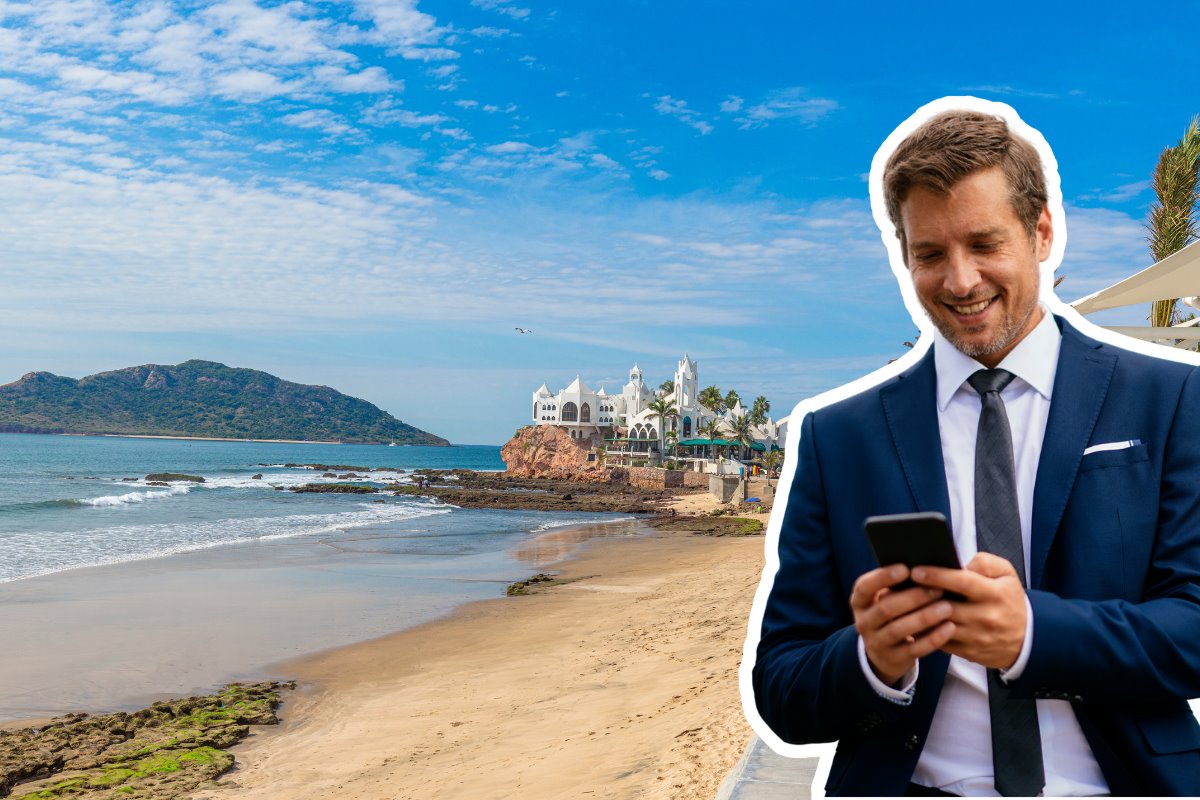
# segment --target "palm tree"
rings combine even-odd
[[[1197,167],[1200,162],[1200,118],[1194,117],[1178,144],[1163,150],[1153,177],[1153,186],[1158,200],[1150,208],[1148,240],[1154,260],[1158,262],[1182,248],[1200,236],[1195,210],[1200,195],[1197,191]],[[1156,327],[1169,327],[1179,322],[1176,298],[1153,302],[1149,325]]]
[[[698,399],[700,405],[706,408],[715,414],[719,414],[724,410],[723,403],[723,397],[719,387],[713,385],[704,388],[700,393]]]
[[[782,450],[772,450],[764,454],[763,459],[763,463],[767,473],[767,486],[771,486],[771,478],[777,476],[779,468],[781,467],[784,459],[784,454]]]
[[[770,409],[770,403],[765,396],[759,395],[754,401],[750,415],[755,425],[761,425],[765,423]]]
[[[662,397],[650,402],[647,407],[649,411],[648,419],[660,419],[659,429],[660,451],[665,454],[665,432],[667,420],[678,415],[678,409],[673,400],[666,397]]]
[[[697,430],[697,434],[708,440],[710,451],[710,458],[714,456],[714,441],[721,433],[722,422],[717,417],[700,425]]]
[[[743,415],[736,417],[729,423],[731,430],[731,437],[736,444],[741,448],[743,452],[755,442],[753,432],[754,424],[747,413]]]

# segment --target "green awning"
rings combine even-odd
[[[736,442],[719,439],[710,440],[701,438],[684,439],[677,444],[690,447],[714,445],[717,446],[735,446]],[[754,442],[749,446],[752,450],[760,452],[765,452],[766,448],[764,444],[758,442]]]

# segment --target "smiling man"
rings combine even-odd
[[[779,570],[771,576],[753,673],[754,702],[763,719],[784,743],[839,741],[826,790],[836,795],[1071,795],[1200,794],[1200,731],[1186,701],[1200,692],[1200,375],[1193,365],[1149,357],[1088,338],[1039,302],[1040,265],[1050,254],[1054,234],[1042,164],[1035,147],[1013,134],[1004,119],[974,110],[936,115],[911,133],[891,154],[883,174],[883,195],[916,296],[935,327],[933,346],[914,366],[886,382],[804,416],[778,542]],[[938,511],[948,519],[962,570],[875,564],[862,527],[867,515]]]

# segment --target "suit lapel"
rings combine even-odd
[[[1045,563],[1073,486],[1082,457],[1103,405],[1118,357],[1099,343],[1084,337],[1060,319],[1062,338],[1059,360],[1035,484],[1032,517],[1030,565],[1030,587],[1039,588]]]
[[[941,511],[950,521],[950,508],[937,417],[936,394],[936,378],[932,347],[929,352],[910,370],[898,376],[897,380],[881,389],[880,396],[885,416],[903,472],[918,511]]]

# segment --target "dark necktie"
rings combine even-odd
[[[1015,377],[1004,369],[979,370],[968,378],[968,383],[981,397],[982,407],[978,428],[975,464],[975,513],[978,550],[1001,556],[1012,563],[1023,585],[1027,585],[1019,512],[1011,431],[1000,391]],[[1044,786],[1044,771],[1035,699],[1013,697],[995,668],[987,670],[995,787],[1002,796],[1036,796]]]

